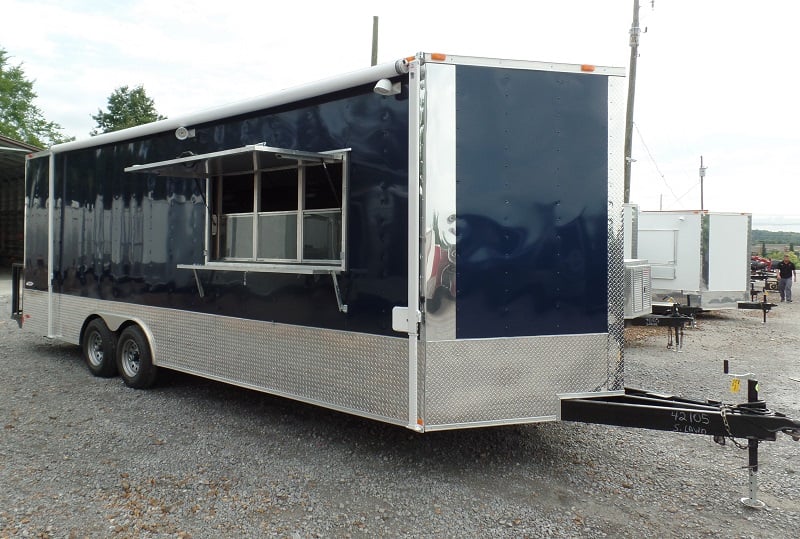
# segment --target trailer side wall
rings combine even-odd
[[[291,105],[193,127],[197,135],[182,142],[171,132],[141,139],[56,154],[54,182],[54,293],[240,318],[392,336],[391,307],[405,303],[407,226],[408,94],[385,97],[374,94],[369,85]],[[349,313],[339,312],[330,276],[232,271],[200,272],[204,296],[199,295],[192,270],[178,269],[177,264],[203,264],[206,199],[204,181],[123,172],[126,166],[175,158],[187,152],[200,154],[264,142],[271,146],[311,151],[351,148],[347,250],[349,273],[341,276],[340,285]],[[32,290],[47,291],[47,282],[32,277],[47,259],[45,217],[30,215],[26,277]],[[28,209],[47,207],[45,176],[38,172],[47,156],[32,160],[28,191]]]

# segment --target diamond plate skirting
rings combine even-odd
[[[117,315],[136,320],[151,336],[155,363],[160,366],[387,422],[406,425],[408,421],[408,347],[406,339],[263,322],[62,295],[56,295],[60,300],[60,309],[54,311],[58,337],[68,342],[78,344],[83,323],[93,313]],[[31,316],[25,324],[26,330],[47,333],[47,293],[26,291],[24,308]]]
[[[575,393],[595,391],[606,388],[609,373],[605,359],[607,351],[607,334],[585,334],[496,339],[429,342],[426,347],[424,410],[427,431],[439,428],[455,428],[472,424],[494,424],[554,420],[559,412],[559,393]]]
[[[292,326],[61,295],[56,295],[54,323],[58,337],[77,345],[84,320],[93,314],[116,315],[137,321],[150,335],[157,365],[399,425],[407,425],[408,379],[407,339]],[[470,426],[555,420],[558,414],[559,394],[588,392],[606,389],[610,373],[606,358],[608,335],[590,334],[430,342],[421,343],[418,404],[426,431]],[[25,296],[26,330],[43,334],[47,329],[47,293],[27,291]]]

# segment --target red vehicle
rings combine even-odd
[[[772,271],[772,260],[767,258],[762,257],[757,255],[751,255],[751,272],[762,271]]]

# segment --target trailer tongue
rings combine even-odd
[[[787,434],[795,441],[800,441],[800,422],[767,408],[766,403],[758,398],[757,381],[748,379],[748,401],[740,404],[729,404],[710,400],[702,401],[688,399],[671,395],[626,387],[623,391],[594,396],[578,396],[562,395],[560,420],[658,430],[689,434],[711,435],[715,442],[724,445],[728,439],[738,448],[748,450],[748,468],[749,472],[748,495],[740,500],[744,505],[754,508],[764,508],[764,503],[757,499],[758,446],[760,441],[775,441],[779,433]],[[747,444],[740,443],[736,438],[747,439]]]

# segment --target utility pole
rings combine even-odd
[[[699,170],[700,184],[700,211],[704,210],[703,189],[703,182],[706,172],[707,167],[704,166],[703,161],[703,157],[701,154],[700,159],[700,166]]]
[[[372,46],[371,65],[373,66],[377,64],[378,46],[378,34],[379,16],[373,16]]]
[[[626,124],[624,146],[624,202],[629,204],[630,200],[631,168],[632,158],[632,136],[634,105],[635,83],[639,41],[641,30],[639,26],[639,0],[634,0],[633,15],[632,25],[630,31],[630,44],[631,50],[630,54],[627,107],[626,118]]]

